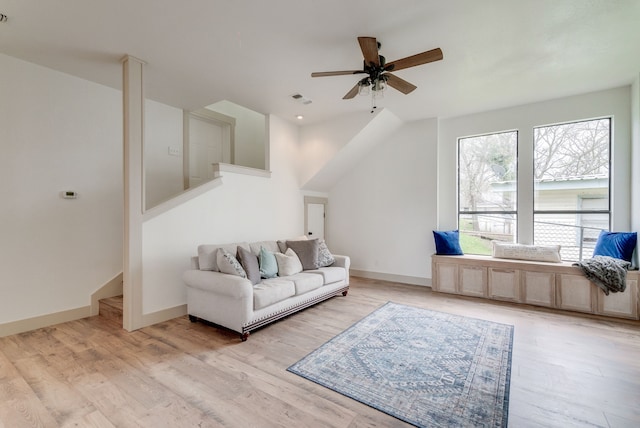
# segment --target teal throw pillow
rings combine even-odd
[[[262,278],[272,278],[277,276],[278,272],[278,267],[276,258],[274,254],[263,247],[261,247],[260,252],[258,256],[260,274]]]

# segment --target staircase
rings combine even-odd
[[[115,322],[122,326],[123,322],[123,296],[116,296],[99,300],[99,316],[103,317],[108,320]]]

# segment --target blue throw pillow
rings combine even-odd
[[[259,265],[259,271],[262,278],[272,278],[277,276],[278,272],[278,267],[275,255],[271,252],[267,250],[262,246],[258,257]]]
[[[452,231],[433,231],[437,255],[464,255],[459,242],[459,230],[454,230]]]
[[[593,256],[607,256],[623,260],[630,262],[637,242],[637,232],[610,232],[602,230],[599,236],[594,249]]]

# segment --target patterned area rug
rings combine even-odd
[[[389,302],[290,367],[289,371],[391,415],[401,420],[420,427],[507,427],[509,389],[513,335],[513,326],[406,306]]]

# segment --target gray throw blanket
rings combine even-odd
[[[626,287],[626,271],[631,264],[627,261],[605,256],[594,256],[593,258],[574,263],[573,266],[577,266],[581,268],[585,276],[600,288],[607,296],[611,292],[623,292]]]

